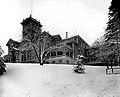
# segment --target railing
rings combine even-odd
[[[116,69],[120,69],[120,66],[110,66],[110,69],[107,65],[106,72],[106,74],[118,74],[118,73],[114,73],[115,68]],[[108,72],[109,70],[109,73]],[[110,73],[110,71],[111,71],[111,72]],[[120,73],[119,73],[119,74],[120,74]]]

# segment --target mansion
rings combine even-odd
[[[5,56],[6,62],[21,63],[35,63],[39,62],[39,61],[36,54],[35,53],[37,52],[39,56],[41,53],[41,45],[39,48],[37,41],[35,41],[37,36],[34,35],[38,35],[39,32],[41,36],[40,38],[39,36],[39,43],[42,43],[43,40],[44,44],[44,50],[48,48],[52,47],[53,49],[49,52],[46,58],[45,63],[52,64],[73,64],[76,59],[77,55],[81,55],[86,56],[86,54],[85,52],[87,48],[91,48],[90,47],[85,40],[83,40],[79,35],[71,36],[73,37],[68,37],[68,32],[66,32],[66,38],[64,39],[63,40],[59,34],[55,35],[51,35],[49,32],[43,31],[41,30],[42,26],[40,22],[35,19],[30,15],[30,17],[29,17],[24,20],[23,20],[21,24],[23,29],[22,32],[22,37],[21,42],[18,42],[10,38],[6,45],[8,48],[8,55]],[[25,39],[26,37],[32,40],[34,40],[34,47],[37,49],[35,50],[30,44],[30,43],[25,41]],[[29,34],[33,35],[29,38]],[[58,47],[56,48],[53,47]]]

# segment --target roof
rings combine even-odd
[[[63,39],[62,42],[69,40],[73,38],[76,38],[77,37],[81,40],[87,45],[90,47],[90,45],[83,39],[78,35],[76,35],[69,38],[65,39]],[[75,40],[71,41],[71,42],[75,42],[73,41]]]
[[[69,60],[74,61],[72,58],[64,55],[61,56],[53,57],[46,59],[46,61],[52,60],[65,59],[71,59]]]
[[[57,35],[53,35],[51,36],[55,39],[58,39],[62,40],[61,36],[58,34]]]
[[[41,33],[41,35],[46,36],[46,35],[50,36],[52,35],[48,32],[44,31]]]
[[[70,51],[73,51],[73,49],[66,45],[61,45],[59,46],[53,46],[53,49],[51,50],[56,50],[57,49],[62,50],[62,48],[64,48]]]
[[[22,25],[30,21],[32,21],[42,27],[41,22],[40,24],[40,20],[39,22],[30,15],[30,17],[29,17],[24,20],[22,21],[24,22],[21,22]]]
[[[10,46],[11,43],[13,43],[17,45],[18,47],[20,44],[20,42],[18,42],[10,38],[6,45],[6,46]]]

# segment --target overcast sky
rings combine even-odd
[[[106,24],[108,20],[108,8],[110,5],[111,0],[32,0],[32,17],[40,21],[43,26],[43,30],[49,31],[49,33],[53,35],[58,34],[60,34],[62,38],[65,38],[65,32],[68,32],[68,36],[70,37],[75,35],[79,35],[90,45],[99,37],[102,35],[103,35]],[[29,17],[31,13],[31,0],[1,0],[0,5],[0,32],[0,44],[5,51],[5,55],[7,53],[7,49],[6,44],[10,38],[11,38],[17,41],[20,41],[22,33],[22,27],[20,23],[24,20],[22,19],[24,19]]]

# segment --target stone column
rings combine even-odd
[[[68,52],[69,54],[69,58],[70,56],[70,52]]]
[[[57,56],[57,51],[55,51],[56,53],[56,58]]]

